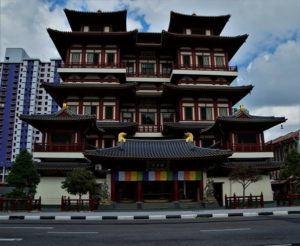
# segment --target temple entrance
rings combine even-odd
[[[199,200],[197,199],[198,194],[199,182],[195,181],[180,181],[178,182],[179,190],[179,200]]]
[[[117,200],[121,202],[135,202],[136,200],[136,193],[137,189],[136,186],[136,182],[117,182],[117,187],[116,191],[118,192],[117,195]]]
[[[172,196],[173,192],[172,187],[172,181],[153,181],[148,182],[143,182],[142,184],[143,198],[144,202],[149,202],[153,201],[162,202],[167,202],[172,200]]]

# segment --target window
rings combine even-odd
[[[197,56],[198,62],[198,66],[203,66],[201,67],[209,66],[210,64],[210,58],[209,54],[201,54],[203,55],[199,55]]]
[[[191,33],[194,34],[205,35],[206,33],[206,29],[202,28],[192,28]]]
[[[108,65],[114,65],[115,61],[115,54],[113,53],[106,53],[106,60]]]
[[[154,73],[154,63],[142,63],[141,66],[141,73],[144,75],[153,75]]]
[[[80,59],[81,53],[79,52],[72,52],[71,55],[71,63],[80,63]]]
[[[166,122],[174,122],[174,113],[169,112],[166,112],[162,113],[162,119],[163,123]]]
[[[162,63],[162,74],[165,75],[169,75],[171,72],[171,63]]]
[[[103,27],[102,25],[92,25],[90,26],[89,27],[89,31],[94,32],[98,32],[96,31],[101,32],[102,32],[104,28]]]
[[[89,52],[87,54],[86,60],[88,64],[98,64],[99,62],[99,53]]]
[[[190,55],[183,55],[182,57],[183,65],[186,66],[190,66],[191,62],[190,64]]]
[[[216,65],[217,67],[221,67],[225,66],[224,56],[218,55],[215,56]]]
[[[256,134],[252,133],[238,133],[237,135],[237,139],[238,143],[243,144],[253,144],[257,143],[256,140]]]
[[[219,107],[218,110],[218,115],[221,116],[227,116],[228,114],[228,108],[226,107]]]
[[[154,125],[155,123],[155,113],[153,112],[142,112],[141,115],[141,124],[144,125]]]
[[[202,139],[201,142],[201,147],[207,148],[208,147],[212,146],[214,143],[213,139]]]
[[[125,122],[133,122],[133,112],[122,112],[122,121]]]
[[[68,105],[68,109],[74,113],[77,113],[77,106],[75,105]]]
[[[104,148],[108,148],[113,147],[113,139],[104,139]]]
[[[184,120],[193,120],[194,116],[193,118],[193,107],[189,106],[185,106],[184,109]]]
[[[84,107],[84,111],[86,115],[97,115],[97,106],[95,105],[88,105]]]
[[[200,107],[200,114],[201,120],[213,120],[213,116],[212,112],[213,108],[211,107]]]
[[[130,74],[134,74],[134,63],[132,62],[127,62],[126,69],[127,69],[127,73]]]
[[[110,106],[105,106],[105,112],[104,119],[108,120],[109,119],[113,119],[114,106],[112,106],[108,105]]]
[[[71,143],[72,141],[72,134],[70,133],[52,133],[51,135],[51,139],[52,143],[57,143],[64,144]]]

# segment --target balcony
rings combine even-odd
[[[207,70],[218,71],[222,71],[237,72],[238,70],[237,66],[222,66],[204,65],[201,66],[197,65],[191,65],[179,64],[175,64],[173,67],[173,69],[177,69],[194,70]]]
[[[162,129],[161,126],[155,125],[139,125],[138,128],[138,132],[149,133],[156,133],[161,132]]]
[[[34,146],[34,152],[83,152],[85,149],[85,145],[81,144],[69,144],[61,145],[53,144],[49,144],[35,143]]]
[[[229,145],[225,146],[229,149],[230,149],[235,152],[273,152],[272,147],[271,145],[267,145],[251,144],[239,144],[237,145]]]
[[[61,64],[59,68],[125,68],[125,64],[123,63],[118,63],[106,64],[102,64],[84,63],[64,63],[66,64]]]

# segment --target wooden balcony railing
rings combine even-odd
[[[150,133],[159,132],[161,131],[161,126],[155,125],[139,125],[138,128],[138,132]]]
[[[88,63],[65,63],[60,65],[61,68],[109,68],[125,68],[126,66],[126,64],[122,63],[104,63],[100,64]]]
[[[272,147],[271,145],[267,145],[251,144],[239,144],[235,145],[227,145],[226,148],[230,149],[236,152],[272,152]]]
[[[85,145],[81,144],[67,144],[61,145],[53,144],[49,144],[35,143],[34,146],[34,151],[37,152],[80,152],[84,151],[85,147]]]
[[[237,66],[225,66],[201,65],[195,65],[189,64],[191,65],[181,64],[174,64],[173,68],[176,69],[181,69],[198,70],[211,70],[224,71],[228,71],[237,72],[238,71]]]
[[[119,82],[119,80],[118,79],[108,78],[81,78],[79,79],[67,78],[63,80],[65,81],[63,82],[95,82],[95,83],[99,82],[114,83]]]
[[[139,72],[141,73],[135,72],[127,72],[127,76],[130,77],[150,77],[154,78],[152,77],[161,78],[169,78],[171,73],[166,73],[150,72]]]
[[[236,196],[235,192],[233,196],[227,196],[225,193],[225,207],[230,209],[243,208],[263,208],[264,206],[264,202],[263,193],[260,194],[255,196],[251,194],[248,196]]]

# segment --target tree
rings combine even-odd
[[[15,187],[11,195],[18,197],[23,197],[28,196],[33,197],[36,192],[36,188],[40,180],[36,165],[34,163],[32,158],[32,154],[25,149],[17,155],[15,160],[9,173],[7,179],[8,185]]]
[[[93,192],[96,186],[96,181],[95,177],[92,172],[84,169],[76,169],[67,174],[66,178],[62,183],[62,188],[67,190],[67,192],[73,195],[79,195],[79,199],[81,199],[81,196],[88,193],[89,192]]]
[[[286,179],[290,177],[294,178],[296,182],[297,181],[298,181],[296,185],[296,190],[300,189],[300,153],[295,150],[292,150],[286,157],[284,161],[284,163],[281,168],[280,174],[281,178]]]
[[[256,182],[260,180],[261,177],[257,169],[253,167],[250,165],[240,165],[239,167],[235,167],[231,172],[229,176],[229,179],[239,183],[242,185],[243,191],[243,198],[245,198],[245,192],[247,188],[251,184]]]

